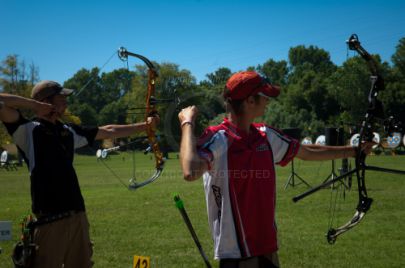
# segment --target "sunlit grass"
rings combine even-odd
[[[132,267],[133,255],[151,256],[152,267],[205,267],[202,259],[173,201],[173,193],[179,193],[183,200],[187,211],[206,253],[215,267],[218,263],[213,260],[213,249],[207,221],[202,181],[186,182],[182,179],[176,154],[172,154],[166,164],[163,175],[154,183],[135,191],[130,191],[123,186],[133,175],[131,154],[126,154],[112,155],[107,164],[118,176],[119,180],[102,164],[91,156],[77,156],[75,162],[91,226],[91,237],[95,244],[94,253],[95,267]],[[322,190],[296,203],[291,202],[292,197],[306,190],[306,186],[302,184],[283,189],[291,170],[289,166],[278,169],[277,221],[279,230],[280,252],[280,260],[283,267],[403,267],[405,263],[405,176],[368,172],[366,176],[368,193],[374,200],[372,207],[361,224],[340,237],[334,246],[328,244],[324,236],[328,228],[331,193],[329,189]],[[30,211],[29,180],[25,166],[16,172],[0,170],[0,220],[11,220],[13,224],[13,241],[0,241],[3,251],[0,255],[0,268],[12,267],[10,256],[13,245],[19,237],[19,220]],[[315,185],[325,180],[331,171],[331,162],[309,162],[295,161],[295,171],[311,185]],[[354,179],[352,192],[346,194],[345,200],[339,197],[335,220],[337,225],[343,224],[353,216],[357,202],[357,191]],[[374,156],[368,158],[370,164],[405,170],[405,156]],[[141,180],[152,174],[154,162],[147,156],[136,154],[136,179]],[[336,161],[336,166],[340,167],[340,161]]]

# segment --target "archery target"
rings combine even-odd
[[[357,147],[359,143],[359,139],[360,135],[361,134],[357,133],[353,135],[350,139],[350,145],[353,147]]]
[[[102,154],[102,150],[100,149],[98,149],[96,153],[96,157],[99,158],[100,158]]]
[[[401,133],[397,132],[392,133],[392,136],[387,136],[387,142],[388,148],[394,149],[400,145],[402,136]]]
[[[378,133],[374,132],[373,133],[373,142],[374,142],[377,144],[372,147],[374,149],[378,147],[381,141],[380,136]]]
[[[357,133],[353,135],[350,140],[350,145],[353,147],[357,147],[359,143],[360,134],[358,133]],[[378,133],[374,132],[373,133],[373,139],[372,139],[376,144],[372,147],[373,149],[377,148],[381,141],[380,135]]]
[[[306,137],[302,140],[301,144],[305,145],[309,145],[314,144],[312,142],[312,138],[310,137]]]
[[[325,135],[321,135],[319,136],[318,136],[315,142],[315,144],[320,145],[325,145],[326,143],[326,139]]]
[[[6,163],[8,159],[8,153],[5,149],[1,154],[1,155],[0,159],[1,163]]]
[[[101,158],[105,159],[107,157],[108,153],[106,149],[103,149],[101,153]]]

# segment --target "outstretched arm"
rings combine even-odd
[[[350,146],[334,146],[312,145],[301,145],[297,155],[298,158],[304,160],[320,161],[327,160],[331,160],[351,157],[355,157],[356,153],[354,147]],[[367,154],[371,153],[372,146],[376,144],[372,142],[367,142],[362,144],[362,150]]]
[[[146,131],[148,127],[155,128],[159,121],[159,117],[155,116],[156,117],[148,117],[147,121],[146,122],[124,125],[114,125],[114,124],[102,126],[100,127],[96,136],[96,140],[99,140],[111,138],[116,138],[127,137],[132,135],[138,132]]]
[[[198,109],[194,106],[190,106],[182,110],[179,114],[179,118],[182,134],[180,148],[180,161],[183,174],[185,180],[190,181],[196,180],[202,176],[204,172],[208,171],[208,166],[207,162],[198,155],[197,148],[197,144],[196,139],[194,135],[193,130],[195,123],[195,119],[198,113]]]

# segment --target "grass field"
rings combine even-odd
[[[152,267],[205,267],[202,259],[173,201],[173,193],[179,193],[206,253],[215,268],[219,264],[213,260],[213,249],[207,221],[202,181],[186,182],[182,179],[176,154],[171,154],[162,176],[152,184],[135,191],[129,191],[100,163],[93,156],[77,156],[75,162],[83,193],[91,226],[91,237],[94,243],[94,255],[95,267],[132,267],[133,255],[150,256]],[[405,176],[368,172],[366,176],[366,184],[369,196],[375,199],[371,209],[361,224],[338,238],[336,244],[332,246],[327,243],[324,235],[328,227],[331,192],[325,189],[297,203],[292,203],[291,198],[307,189],[305,185],[298,185],[284,189],[284,185],[291,171],[290,166],[278,169],[278,186],[277,213],[280,247],[280,260],[282,267],[405,267]],[[3,251],[0,255],[0,268],[12,267],[10,256],[13,245],[19,237],[19,220],[30,211],[29,180],[25,166],[17,171],[8,171],[0,170],[0,220],[11,220],[13,224],[13,241],[0,241]],[[309,162],[295,161],[295,171],[313,186],[321,182],[331,173],[331,162]],[[339,198],[335,221],[339,225],[344,223],[352,217],[357,203],[356,185],[354,182],[352,191],[346,194],[345,200]],[[130,177],[132,163],[129,154],[114,155],[106,162],[124,182]],[[372,156],[367,159],[369,164],[405,170],[405,156]],[[150,176],[153,163],[148,157],[137,155],[138,178]]]

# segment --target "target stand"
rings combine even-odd
[[[344,132],[343,128],[339,128],[329,127],[330,128],[325,128],[325,144],[329,146],[340,146],[344,145]],[[324,183],[330,180],[334,180],[338,176],[335,171],[335,160],[331,160],[331,172],[323,182]]]
[[[285,189],[289,188],[288,187],[288,186],[295,187],[296,185],[303,184],[308,185],[306,186],[311,187],[304,179],[295,172],[294,167],[294,159],[292,159],[291,164],[291,173],[287,180],[286,184],[285,185]],[[283,129],[283,133],[294,139],[300,140],[301,133],[301,129],[297,128],[286,128],[288,129]],[[296,179],[300,181],[297,183],[296,184]]]

